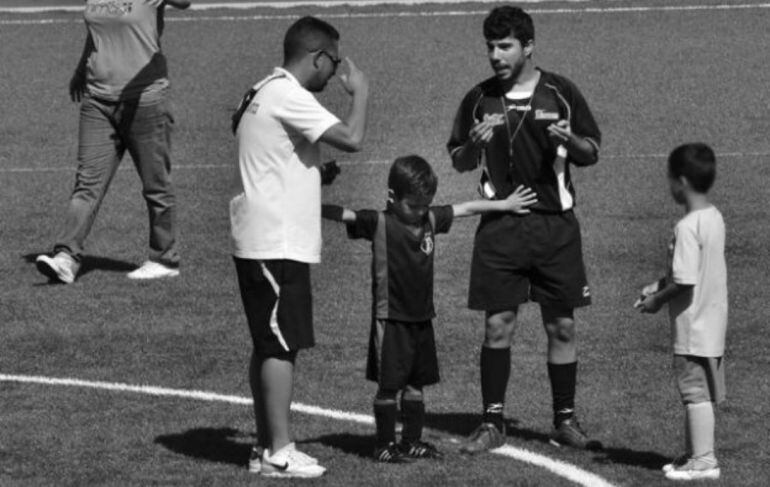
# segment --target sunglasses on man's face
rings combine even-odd
[[[333,65],[333,72],[337,72],[336,71],[339,65],[342,61],[343,60],[338,57],[336,57],[331,54],[325,50],[320,50],[318,55],[326,55],[332,63]]]

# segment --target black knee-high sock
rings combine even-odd
[[[373,408],[376,427],[376,438],[377,446],[384,446],[395,441],[395,432],[397,413],[397,405],[396,398],[389,399],[375,398]]]
[[[577,366],[577,362],[563,364],[556,364],[548,363],[548,373],[551,384],[552,391],[554,418],[554,425],[557,426],[563,421],[571,418],[574,414],[574,404],[576,384]]]
[[[511,368],[510,355],[510,348],[494,348],[482,347],[480,363],[482,398],[484,410],[483,421],[494,424],[500,431],[504,431],[504,424],[503,417],[505,396]]]
[[[415,441],[421,439],[425,418],[425,406],[423,400],[409,400],[402,397],[401,402],[402,437],[402,441],[407,442]]]

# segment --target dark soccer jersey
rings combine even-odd
[[[375,318],[413,322],[429,320],[435,317],[433,294],[433,262],[435,235],[449,232],[454,214],[451,206],[438,206],[429,208],[433,218],[426,215],[420,231],[417,235],[389,211],[362,210],[356,211],[356,221],[347,224],[348,237],[353,239],[362,238],[372,241],[372,277],[373,311]]]
[[[554,164],[557,146],[548,134],[547,126],[562,119],[568,120],[574,133],[588,139],[598,150],[601,140],[601,133],[582,95],[574,84],[562,76],[540,70],[541,76],[531,98],[523,100],[514,100],[507,98],[496,78],[491,78],[474,87],[464,98],[457,112],[448,146],[450,154],[457,150],[469,140],[469,131],[475,123],[491,117],[500,121],[482,155],[486,164],[491,181],[499,198],[505,198],[519,185],[527,186],[537,193],[538,201],[531,209],[549,212],[561,212],[562,206]],[[565,174],[564,184],[574,200],[575,191],[570,178],[568,157]]]

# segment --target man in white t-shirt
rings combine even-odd
[[[348,117],[343,122],[321,105],[311,93],[322,91],[342,61],[338,56],[339,33],[328,23],[309,16],[298,20],[287,31],[284,41],[284,64],[250,89],[233,117],[233,130],[237,140],[242,191],[229,203],[235,262],[241,294],[254,347],[249,371],[257,428],[257,440],[249,464],[250,470],[271,477],[318,477],[326,471],[315,459],[297,450],[290,438],[289,413],[293,386],[294,364],[298,350],[314,346],[309,264],[320,262],[321,240],[321,182],[323,169],[320,162],[319,141],[348,152],[358,151],[364,135],[369,79],[347,58],[347,70],[338,76],[352,99]]]

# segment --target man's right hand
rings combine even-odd
[[[351,95],[360,94],[368,94],[369,82],[367,77],[353,62],[350,58],[346,57],[345,61],[347,73],[343,73],[339,74],[339,77],[345,90]]]
[[[484,119],[475,123],[472,127],[469,133],[470,140],[473,145],[477,147],[481,147],[487,144],[491,139],[494,133],[494,128],[505,123],[502,115],[496,114],[485,114]]]

